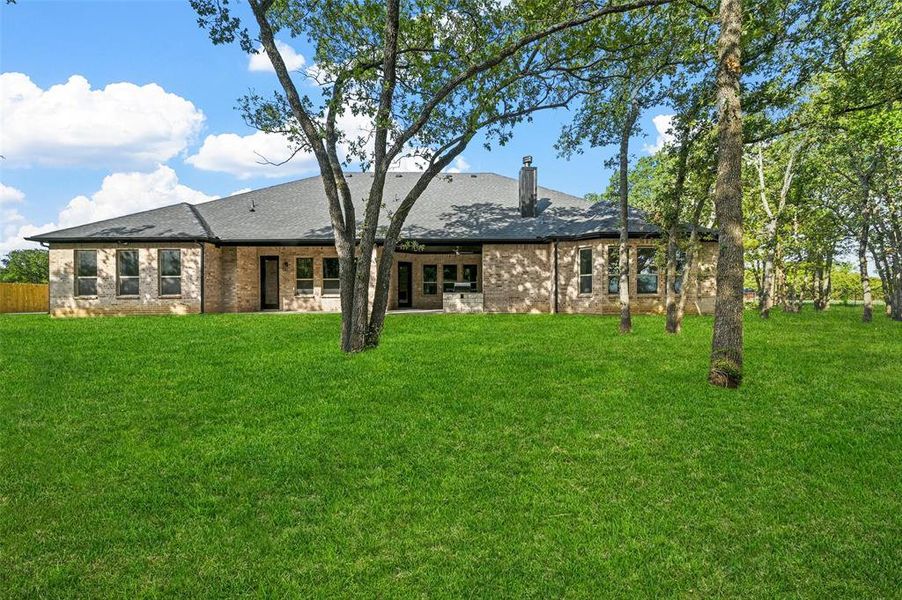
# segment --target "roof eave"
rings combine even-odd
[[[26,240],[41,243],[143,243],[190,242],[200,242],[215,243],[216,239],[200,236],[178,237],[147,237],[137,238],[115,237],[50,237],[40,235],[23,238]]]

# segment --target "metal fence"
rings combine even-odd
[[[0,283],[0,313],[35,312],[48,312],[49,308],[48,284],[8,283]]]

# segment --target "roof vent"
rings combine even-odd
[[[251,206],[249,210],[249,212],[255,212],[256,209],[255,202],[252,198],[251,202]]]

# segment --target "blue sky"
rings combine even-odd
[[[0,8],[0,95],[3,110],[0,143],[5,160],[0,162],[0,254],[22,245],[21,236],[181,201],[194,202],[312,175],[310,161],[299,160],[281,169],[257,165],[253,150],[275,157],[285,146],[278,140],[263,140],[244,124],[235,108],[236,100],[250,89],[267,92],[277,84],[271,72],[251,69],[251,59],[236,46],[212,46],[186,0],[143,2],[28,2]],[[515,177],[522,154],[533,154],[542,185],[578,195],[603,189],[611,174],[602,164],[614,153],[614,148],[590,149],[568,161],[556,156],[553,146],[562,125],[570,117],[566,110],[538,115],[534,122],[520,125],[510,145],[488,152],[476,141],[465,151],[459,169],[471,171],[490,171]],[[647,154],[660,137],[652,118],[666,112],[664,108],[644,115],[642,125],[647,137],[634,139],[635,155]],[[312,54],[306,41],[283,36],[288,59],[298,61]]]

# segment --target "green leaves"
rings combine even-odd
[[[0,282],[11,283],[47,283],[49,266],[48,259],[48,251],[40,249],[11,250],[7,256],[0,260]]]

